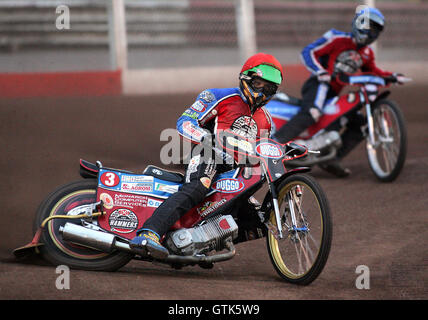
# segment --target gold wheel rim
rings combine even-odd
[[[286,257],[283,257],[280,250],[280,241],[289,241],[290,235],[282,240],[278,241],[271,232],[268,232],[268,240],[270,252],[274,262],[276,266],[281,273],[287,277],[291,279],[298,279],[304,277],[313,267],[314,263],[303,273],[296,273],[290,270],[287,266],[285,262]],[[291,190],[298,185],[303,186],[306,191],[309,190],[313,196],[316,201],[317,207],[319,214],[321,226],[320,224],[321,231],[320,238],[321,240],[324,232],[323,227],[323,218],[321,212],[321,208],[318,200],[313,190],[307,184],[302,181],[293,181],[288,184],[284,187],[281,190],[278,197],[278,204],[280,209],[287,193]],[[275,212],[274,214],[273,210],[270,215],[270,223],[275,226],[276,226]],[[315,262],[317,257],[318,257],[321,245],[319,245],[316,252],[314,262]]]

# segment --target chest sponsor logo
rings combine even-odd
[[[258,129],[256,121],[251,117],[249,116],[241,116],[234,121],[231,127],[232,131],[233,132],[248,139],[255,140],[257,136]]]
[[[335,70],[339,72],[352,73],[354,73],[358,71],[361,67],[363,63],[361,55],[356,51],[354,50],[348,50],[340,53],[337,57],[335,63]]]
[[[256,151],[259,155],[270,158],[276,158],[274,159],[281,158],[283,154],[281,149],[277,146],[271,143],[261,143],[256,147]]]
[[[245,185],[243,182],[236,179],[230,178],[226,178],[228,179],[221,179],[215,182],[214,185],[213,189],[221,192],[228,193],[232,193],[240,191],[244,189]]]

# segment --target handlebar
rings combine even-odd
[[[412,81],[412,79],[408,77],[401,75],[381,76],[375,75],[371,73],[364,73],[356,75],[351,75],[344,73],[332,73],[332,79],[336,79],[340,83],[347,85],[356,85],[363,86],[367,84],[374,84],[380,86],[386,86],[391,83],[404,83]]]

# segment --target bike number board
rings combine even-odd
[[[165,198],[178,191],[180,185],[158,179],[152,176],[140,174],[132,174],[113,170],[101,169],[98,176],[97,201],[103,201],[104,210],[106,214],[99,218],[99,225],[106,230],[117,234],[126,238],[131,238],[135,236],[136,232],[153,213],[155,209],[161,205]]]

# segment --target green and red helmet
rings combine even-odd
[[[240,87],[243,94],[247,100],[252,112],[264,105],[271,99],[276,92],[283,79],[283,74],[282,67],[278,60],[272,55],[264,53],[257,53],[249,58],[242,67],[240,75]],[[268,83],[261,89],[256,88],[254,83],[258,79],[262,79]]]

